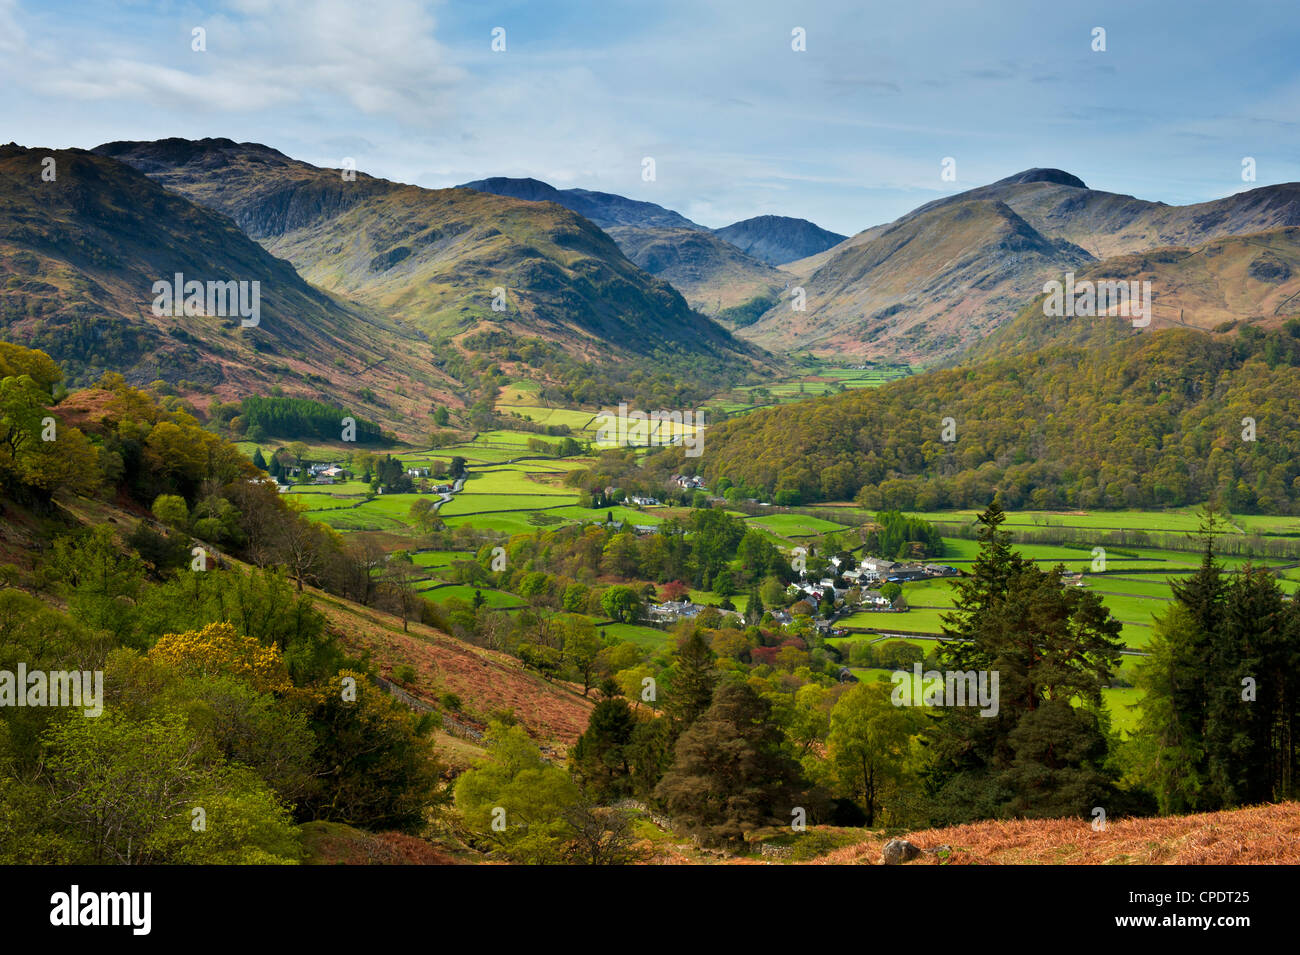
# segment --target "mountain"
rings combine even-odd
[[[846,237],[821,228],[806,220],[782,216],[764,215],[740,221],[714,231],[715,234],[750,255],[775,267],[822,252],[843,241]]]
[[[212,139],[193,141],[174,139],[155,142],[115,142],[98,147],[95,152],[121,160],[196,202],[226,214],[273,254],[287,258],[310,283],[381,312],[443,344],[473,350],[474,343],[489,340],[506,343],[537,339],[554,344],[576,359],[611,365],[629,357],[668,354],[709,358],[721,370],[745,368],[762,353],[693,311],[674,289],[637,268],[597,226],[559,205],[515,199],[465,188],[430,190],[358,174],[350,181],[339,171],[310,166],[263,145]]]
[[[806,292],[807,312],[793,312],[785,300],[740,333],[775,351],[795,347],[796,342],[816,353],[904,359],[916,363],[949,362],[1016,317],[1047,283],[1065,272],[1089,269],[1098,261],[1175,246],[1195,248],[1216,239],[1300,225],[1300,183],[1267,186],[1196,205],[1174,206],[1091,189],[1078,177],[1059,169],[1033,168],[977,188],[926,203],[889,224],[872,227],[827,250],[782,266]],[[1249,294],[1212,304],[1189,293],[1199,280],[1191,276],[1203,260],[1191,261],[1177,280],[1184,311],[1205,314],[1183,322],[1201,327],[1251,317],[1230,302],[1248,309]],[[1176,297],[1172,287],[1156,293],[1171,308]],[[1133,262],[1114,262],[1116,268],[1130,269]]]
[[[535,179],[495,177],[464,184],[463,188],[535,202],[552,202],[579,214],[604,230],[636,266],[668,283],[682,295],[693,309],[709,316],[725,318],[724,311],[756,300],[767,301],[788,279],[767,263],[747,254],[713,232],[662,206],[612,194],[579,189],[561,190]]]
[[[944,204],[873,230],[863,242],[850,239],[824,254],[826,258],[805,278],[796,278],[805,294],[805,310],[796,311],[790,294],[740,334],[774,351],[805,349],[824,355],[898,359],[920,363],[956,355],[1020,311],[1027,298],[1040,291],[1045,277],[1092,262],[1092,256],[1078,246],[1043,235],[1005,204],[993,199]]]
[[[460,188],[536,202],[550,201],[576,212],[602,228],[617,226],[633,226],[643,228],[658,228],[706,230],[678,213],[651,202],[635,200],[614,194],[575,188],[561,190],[533,178],[492,177],[462,184]]]
[[[1130,322],[1101,321],[1093,318],[1046,315],[1043,295],[1036,296],[1014,320],[974,346],[964,359],[969,362],[1031,352],[1049,345],[1064,344],[1091,348],[1176,326],[1224,336],[1241,327],[1270,330],[1300,315],[1300,227],[1286,227],[1248,235],[1217,238],[1192,248],[1175,247],[1117,256],[1090,264],[1075,275],[1075,282],[1125,281],[1150,282],[1152,305],[1149,325],[1136,327]]]
[[[789,277],[739,250],[711,233],[694,229],[646,228],[626,226],[610,226],[605,230],[631,260],[647,272],[667,282],[680,292],[695,310],[719,319],[728,319],[728,309],[735,309],[755,300],[763,301],[763,311],[775,300],[776,293],[787,284]]]
[[[1195,246],[1215,238],[1259,232],[1280,227],[1300,225],[1300,183],[1286,183],[1247,190],[1219,199],[1182,207],[1089,188],[1080,179],[1058,169],[1031,169],[997,182],[921,206],[912,216],[948,203],[993,198],[1008,205],[1045,236],[1074,243],[1099,258],[1169,246]]]
[[[390,425],[424,414],[430,400],[445,400],[455,385],[435,367],[427,347],[410,348],[421,337],[377,312],[337,298],[309,285],[290,265],[253,242],[230,219],[175,194],[125,164],[81,150],[26,149],[12,144],[0,148],[0,328],[6,340],[42,349],[64,365],[69,385],[88,384],[107,371],[118,371],[135,384],[161,379],[204,402],[213,397],[231,400],[278,386],[289,396],[329,399]],[[154,315],[154,282],[172,282],[179,272],[185,281],[259,283],[257,324],[246,326],[240,314]],[[394,397],[384,404],[362,397],[354,391],[361,377]],[[55,181],[41,180],[46,157],[54,159]]]

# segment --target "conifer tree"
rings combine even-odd
[[[944,616],[945,642],[937,653],[942,671],[976,671],[990,688],[993,673],[998,677],[997,713],[971,705],[946,707],[938,712],[928,735],[934,758],[929,780],[937,821],[955,821],[992,816],[1028,816],[1086,814],[1108,790],[1106,726],[1101,711],[1101,691],[1120,659],[1120,624],[1112,618],[1095,593],[1061,588],[1062,565],[1045,572],[1010,549],[1009,535],[999,528],[1005,518],[996,499],[979,518],[981,547],[970,577],[957,583],[953,613]]]
[[[600,701],[593,710],[586,731],[578,739],[570,753],[570,768],[578,782],[591,797],[599,801],[616,799],[629,794],[631,790],[631,767],[628,749],[636,723],[626,700],[619,696]]]
[[[783,750],[784,734],[771,717],[771,704],[746,684],[725,684],[719,687],[708,710],[680,737],[676,745],[674,763],[655,791],[675,820],[683,825],[705,845],[740,845],[748,831],[765,826],[788,825],[803,782],[798,764]]]
[[[717,680],[717,672],[714,664],[715,655],[698,629],[694,629],[679,644],[676,652],[669,683],[666,705],[674,720],[676,732],[680,733],[689,727],[710,705]]]

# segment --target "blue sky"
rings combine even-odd
[[[309,162],[336,167],[346,155],[371,174],[437,188],[491,175],[534,176],[561,187],[582,186],[659,202],[711,227],[760,214],[800,215],[846,235],[892,219],[921,203],[1035,166],[1063,167],[1098,188],[1176,204],[1203,201],[1261,185],[1300,180],[1300,6],[1273,2],[957,2],[729,2],[415,2],[411,0],[239,0],[230,3],[0,1],[1,138],[30,146],[89,147],[108,140],[218,136],[262,142]],[[1256,159],[1257,182],[1242,182],[1242,157]],[[206,52],[191,50],[193,28],[206,29]],[[505,52],[491,51],[493,28],[505,28]],[[941,179],[943,158],[955,158],[956,182]],[[642,180],[643,158],[655,159],[656,181]],[[806,51],[791,50],[791,30],[806,33]],[[1095,27],[1105,28],[1106,51],[1092,50]]]

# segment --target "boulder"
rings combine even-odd
[[[905,863],[920,856],[922,850],[906,840],[896,838],[888,841],[883,848],[881,865],[893,865]]]

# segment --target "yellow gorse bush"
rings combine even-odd
[[[198,631],[163,635],[149,652],[151,658],[173,665],[183,672],[197,674],[230,674],[248,678],[261,689],[281,692],[289,689],[291,683],[278,645],[264,646],[256,638],[240,635],[230,623],[211,623]]]

